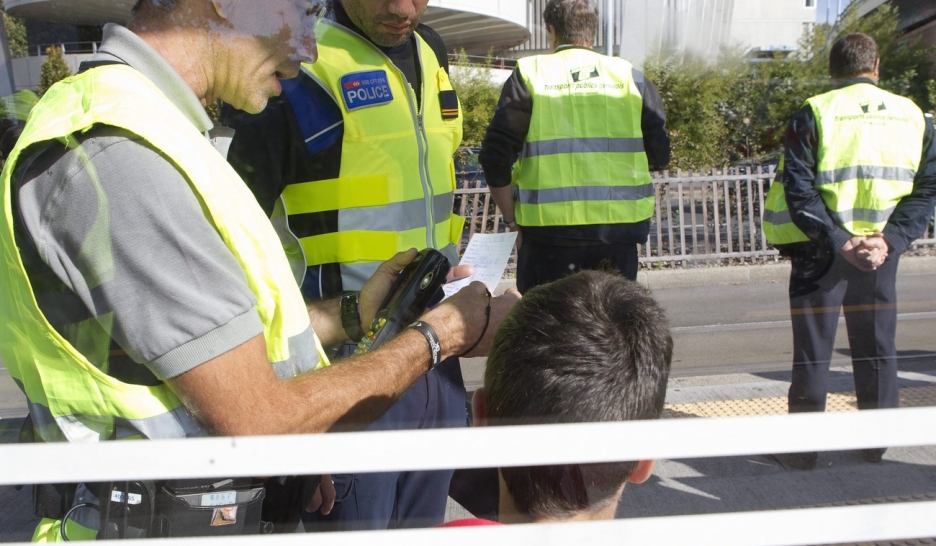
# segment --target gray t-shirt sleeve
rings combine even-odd
[[[97,127],[82,136],[80,151],[68,151],[56,144],[30,166],[18,194],[21,219],[40,256],[132,359],[147,366],[159,380],[170,379],[238,346],[262,332],[255,299],[248,286],[243,270],[202,211],[201,205],[185,177],[166,158],[135,135],[110,127]]]

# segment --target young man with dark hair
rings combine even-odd
[[[657,419],[662,413],[673,345],[664,311],[643,287],[617,274],[587,270],[537,288],[527,293],[499,327],[486,366],[484,386],[473,394],[474,426],[489,426],[600,422]],[[626,483],[643,483],[651,474],[654,461],[505,468],[499,469],[500,483],[499,521],[506,523],[606,519],[612,519]]]
[[[936,151],[933,123],[912,101],[877,87],[880,65],[877,43],[867,35],[855,33],[841,37],[831,47],[829,71],[836,89],[808,99],[788,124],[782,168],[765,204],[764,227],[768,240],[792,260],[789,294],[793,332],[793,367],[789,398],[790,413],[824,411],[831,358],[840,310],[844,309],[859,409],[892,408],[899,406],[895,337],[897,313],[896,274],[900,255],[925,231],[936,202]],[[817,464],[817,452],[777,456],[782,462],[796,468],[811,469]],[[860,455],[869,462],[881,461],[885,448],[863,449]]]

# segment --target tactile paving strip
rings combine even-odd
[[[753,415],[787,414],[787,397],[766,397],[731,400],[723,400],[681,404],[666,404],[662,418],[715,417],[727,417]],[[900,389],[901,407],[919,407],[936,406],[936,385],[920,387],[908,387]],[[857,411],[857,402],[854,392],[837,392],[828,394],[826,411],[834,412],[849,411]]]

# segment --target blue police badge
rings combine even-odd
[[[386,71],[381,69],[376,71],[360,72],[348,74],[342,77],[340,81],[342,96],[347,110],[351,111],[365,107],[376,106],[393,102],[393,97]]]

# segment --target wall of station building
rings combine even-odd
[[[736,46],[744,50],[755,49],[795,50],[805,28],[816,21],[815,0],[710,0],[703,2],[695,0],[612,0],[612,18],[615,27],[612,34],[613,52],[637,63],[658,52],[689,54],[711,59],[716,57],[723,46]],[[518,57],[548,51],[549,46],[546,31],[542,21],[542,12],[547,0],[529,0],[528,5],[529,29],[532,35],[530,41],[508,52],[508,56]],[[596,40],[595,49],[603,52],[607,51],[606,20],[606,0],[596,0],[602,22]]]

